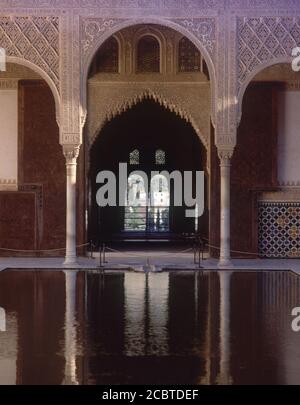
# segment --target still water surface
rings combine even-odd
[[[103,275],[96,272],[52,271],[42,270],[38,271],[5,271],[0,273],[0,384],[124,384],[128,383],[177,384],[300,384],[300,334],[291,330],[291,309],[300,305],[300,277],[290,272],[215,272],[111,273]]]

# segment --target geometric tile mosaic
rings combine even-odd
[[[259,202],[258,209],[258,242],[259,252],[261,256],[283,258],[300,257],[300,203],[288,202]]]

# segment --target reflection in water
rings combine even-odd
[[[220,368],[218,378],[217,380],[219,384],[225,385],[233,383],[230,374],[230,287],[232,271],[224,271],[219,273],[220,291],[220,327],[219,331],[220,337]]]
[[[288,272],[234,272],[228,271],[140,273],[124,272],[99,273],[68,270],[63,272],[37,271],[6,271],[0,273],[0,384],[58,384],[179,383],[215,384],[300,383],[300,335],[291,330],[291,308],[300,305],[300,277]]]
[[[167,327],[168,315],[166,310],[168,298],[168,283],[169,273],[163,273],[156,274],[152,273],[140,274],[134,273],[125,273],[124,278],[125,302],[125,348],[124,352],[126,356],[159,355],[168,355]]]
[[[6,312],[4,308],[0,308],[0,384],[12,385],[16,384],[16,363],[17,355],[16,348],[17,344],[16,340],[17,334],[17,327],[15,314],[11,312],[6,315]]]
[[[6,330],[6,313],[4,308],[0,307],[0,332],[5,332]]]
[[[76,347],[76,320],[75,316],[76,304],[76,287],[77,271],[71,270],[64,271],[65,275],[65,287],[66,291],[65,308],[65,365],[65,371],[64,384],[73,385],[78,383],[76,376],[76,356],[77,352]]]

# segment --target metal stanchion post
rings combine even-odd
[[[198,236],[197,240],[198,250],[198,268],[202,268],[201,263],[201,258],[203,253],[202,246],[202,241],[200,237]]]
[[[107,263],[106,258],[106,250],[105,243],[103,243],[103,263]]]
[[[102,246],[100,243],[99,248],[99,265],[101,269],[102,267]]]
[[[90,258],[93,259],[93,243],[91,239],[90,244],[90,254],[91,254]]]

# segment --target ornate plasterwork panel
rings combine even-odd
[[[79,16],[72,13],[70,15],[61,15],[61,27],[60,31],[61,49],[60,61],[61,67],[61,111],[60,134],[60,143],[64,145],[73,145],[75,149],[82,141],[82,131],[83,121],[80,100],[80,61]]]
[[[59,18],[56,16],[39,16],[35,15],[31,16],[0,16],[0,46],[5,49],[8,56],[17,57],[28,61],[36,65],[46,72],[55,85],[59,93]]]
[[[80,24],[81,63],[81,85],[82,103],[86,114],[86,83],[89,65],[95,53],[99,47],[109,36],[123,28],[139,24],[155,24],[169,27],[180,32],[194,42],[206,59],[207,64],[210,71],[211,87],[211,95],[212,118],[214,121],[215,111],[215,102],[216,98],[215,93],[216,86],[215,79],[214,65],[216,57],[216,22],[214,17],[208,18],[175,19],[157,18],[153,19],[149,18],[124,19],[112,18],[108,19],[104,18],[84,17],[80,17]]]
[[[216,33],[215,18],[195,18],[193,19],[173,19],[172,21],[177,24],[181,26],[196,37],[200,43],[207,51],[210,55],[213,61],[215,56],[216,40]]]
[[[198,84],[194,83],[178,84],[149,83],[145,84],[137,83],[101,83],[89,84],[89,114],[87,120],[87,134],[90,144],[97,137],[104,124],[115,116],[124,112],[145,98],[151,98],[169,110],[174,112],[191,124],[200,138],[205,147],[209,146],[210,123],[209,105],[210,91],[209,84]]]
[[[276,60],[281,61],[285,58],[292,58],[292,49],[296,46],[300,46],[300,18],[296,16],[264,16],[262,17],[238,17],[237,22],[237,36],[238,40],[237,47],[237,76],[238,90],[257,69],[261,65],[265,66],[268,63]]]
[[[101,42],[101,37],[111,31],[115,32],[119,26],[121,28],[126,26],[126,21],[128,25],[148,23],[146,19],[137,19],[135,22],[130,19],[123,19],[113,18],[109,19],[85,17],[81,19],[81,47],[82,61],[83,65],[86,63],[90,54],[95,52],[95,45]],[[191,34],[199,41],[200,51],[204,48],[212,58],[210,59],[214,59],[216,40],[216,33],[215,18],[196,18],[194,19],[169,19],[158,21],[155,23],[165,25],[169,22],[177,25],[183,28],[186,32]],[[172,27],[176,30],[176,26]],[[151,23],[149,19],[148,22]]]
[[[74,8],[78,7],[85,8],[93,8],[91,7],[107,9],[108,8],[112,9],[119,8],[138,9],[182,9],[186,10],[199,8],[202,9],[218,8],[223,6],[223,0],[0,0],[0,5],[8,7],[26,6],[29,7],[51,7]]]

